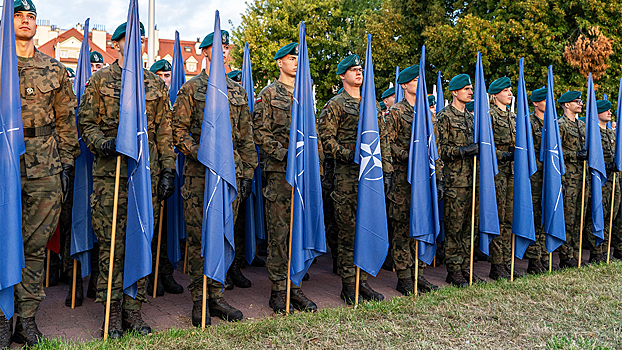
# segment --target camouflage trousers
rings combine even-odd
[[[489,261],[493,264],[510,264],[512,256],[511,255],[513,204],[513,189],[514,183],[513,174],[509,172],[500,171],[495,178],[495,185],[498,215],[499,215],[500,236],[494,238],[490,244],[490,254]]]
[[[234,227],[234,233],[235,253],[234,262],[242,266],[246,257],[245,247],[246,243],[245,241],[246,225],[246,199],[239,207],[240,215],[237,216]]]
[[[174,271],[174,268],[170,261],[168,257],[167,246],[167,228],[166,201],[164,201],[164,208],[162,220],[162,230],[160,240],[161,240],[160,249],[160,256],[158,272],[158,276],[172,275]],[[154,215],[154,226],[155,224],[154,235],[152,241],[151,249],[152,253],[152,265],[153,273],[155,273],[155,269],[157,256],[157,246],[159,226],[159,221],[155,219]],[[163,205],[161,201],[158,208]],[[158,211],[159,214],[159,208]]]
[[[272,284],[271,291],[277,291],[286,290],[287,280],[287,269],[289,257],[289,232],[291,212],[292,187],[286,180],[286,173],[282,172],[266,172],[267,185],[264,190],[266,220],[268,235],[268,249],[267,266],[270,280]],[[292,283],[291,288],[301,288]]]
[[[566,242],[558,248],[560,259],[578,258],[579,254],[579,236],[581,215],[582,195],[582,175],[580,171],[578,174],[570,174],[566,173],[563,182],[566,192],[564,196],[564,213],[566,228]],[[586,178],[586,197],[587,199],[588,182]],[[586,206],[583,213],[586,213]],[[579,168],[582,169],[582,164]]]
[[[188,260],[188,272],[190,279],[190,284],[188,287],[193,302],[202,300],[203,294],[204,259],[201,255],[202,241],[202,227],[205,181],[205,177],[192,177],[186,176],[181,190],[184,206],[184,214],[186,225]],[[224,294],[224,287],[221,282],[207,278],[208,298],[221,298]],[[238,196],[233,202],[234,225],[237,217],[239,202]],[[236,238],[234,236],[234,244],[237,246]]]
[[[59,219],[61,248],[60,255],[61,260],[59,266],[61,270],[70,273],[73,271],[73,260],[70,256],[71,233],[72,217],[73,196],[74,176],[71,176],[69,180],[69,191],[66,200],[61,206],[61,210]]]
[[[106,303],[107,297],[107,290],[111,247],[112,219],[114,204],[114,195],[115,177],[102,177],[94,176],[93,181],[93,191],[91,197],[92,223],[94,232],[97,237],[99,246],[99,275],[97,283],[97,291],[96,302]],[[122,308],[126,310],[140,310],[144,301],[145,303],[146,282],[145,278],[139,279],[137,295],[135,299],[123,293],[123,284],[125,249],[125,240],[127,217],[127,179],[121,178],[119,184],[118,203],[112,276],[111,301],[123,301]],[[151,177],[154,224],[154,232],[157,232],[157,225],[159,218],[159,203],[157,199],[157,186],[158,180],[156,176]]]
[[[322,183],[323,210],[324,218],[326,241],[328,246],[331,251],[331,255],[334,261],[338,260],[338,229],[335,217],[335,213],[334,202],[329,194],[335,189],[335,175],[334,171],[335,165],[335,160],[332,158],[325,158],[324,163],[324,177]]]
[[[546,266],[548,266],[549,255],[546,249],[545,241],[546,237],[544,231],[544,227],[542,224],[542,204],[541,200],[542,188],[542,171],[538,171],[531,179],[532,201],[534,216],[536,242],[529,246],[526,251],[524,257],[528,259],[539,259]]]
[[[611,215],[611,198],[613,186],[613,172],[609,172],[607,175],[607,180],[602,189],[603,217],[604,215],[604,242],[596,247],[596,238],[592,233],[593,229],[590,203],[586,197],[586,218],[584,224],[584,236],[589,245],[590,255],[597,254],[607,254],[608,246],[610,221]],[[620,209],[619,182],[620,173],[618,172],[616,176],[616,195],[614,199],[614,209],[613,207],[614,218],[616,217],[616,213],[619,213]],[[613,226],[615,230],[615,222]]]
[[[454,187],[446,189],[445,196],[445,262],[448,273],[460,270],[468,270],[470,266],[471,232],[472,192],[472,187]],[[477,220],[477,197],[476,200],[475,232],[478,233]]]

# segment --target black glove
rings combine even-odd
[[[63,203],[65,203],[69,195],[69,191],[73,189],[70,188],[73,182],[72,180],[75,174],[75,168],[72,164],[61,163],[62,170],[61,175],[62,200]]]
[[[354,161],[355,155],[355,151],[353,150],[351,150],[350,154],[349,152],[347,163],[355,163]]]
[[[462,158],[463,159],[467,157],[471,157],[479,154],[479,144],[477,143],[473,143],[466,146],[459,147],[460,154]]]
[[[613,162],[609,162],[605,163],[606,172],[607,171],[617,171],[617,168],[616,163],[614,160]]]
[[[588,159],[588,151],[585,149],[582,150],[577,152],[576,155],[577,160],[582,161],[584,161]]]
[[[513,151],[511,152],[503,152],[500,161],[503,162],[509,162],[514,160],[514,153]]]
[[[120,155],[116,150],[116,139],[112,139],[103,143],[100,147],[100,150],[102,154],[106,157],[111,157]]]
[[[385,190],[385,197],[393,191],[394,180],[393,182],[393,177],[392,173],[388,173],[384,172],[383,175]]]
[[[158,186],[158,200],[161,201],[165,200],[173,195],[175,189],[174,182],[175,174],[175,170],[170,168],[166,168],[161,171]]]
[[[437,182],[437,199],[439,202],[444,199],[445,191],[444,185],[444,181],[442,180],[438,181]]]
[[[240,182],[240,186],[239,191],[240,201],[243,201],[247,199],[250,195],[252,191],[252,180],[244,178],[242,178]]]

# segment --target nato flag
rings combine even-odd
[[[622,141],[621,137],[622,129],[622,124],[618,119],[618,123],[616,129],[616,139],[614,160],[616,164],[617,171],[622,171]],[[618,101],[617,107],[616,116],[620,116],[622,112],[622,78],[620,78],[619,90]]]
[[[404,96],[404,92],[400,84],[397,83],[400,72],[400,69],[398,65],[396,68],[395,88],[395,90],[394,103],[395,103],[399,102]]]
[[[355,162],[359,164],[359,173],[355,233],[354,264],[375,277],[386,258],[389,247],[385,198],[379,133],[377,104],[375,98],[374,75],[371,48],[371,35],[368,34],[364,75],[361,97],[357,138],[355,153]]]

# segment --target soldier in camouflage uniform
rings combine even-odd
[[[359,165],[354,162],[354,157],[357,137],[358,121],[360,102],[360,88],[362,84],[363,72],[359,55],[350,55],[339,63],[337,71],[344,85],[344,90],[329,100],[323,108],[319,117],[318,132],[327,157],[331,157],[336,160],[335,176],[336,180],[335,190],[330,194],[334,201],[336,219],[339,229],[338,245],[339,253],[339,270],[343,286],[340,297],[349,304],[354,303],[356,283],[355,283],[356,269],[353,262],[355,223],[358,183]],[[385,186],[385,192],[391,188],[392,176],[393,169],[386,130],[379,105],[377,105],[380,140]],[[367,282],[367,274],[361,270],[360,277],[360,294],[363,300],[381,300],[385,297],[371,288]]]
[[[109,337],[116,338],[122,336],[123,332],[134,330],[142,334],[151,333],[151,328],[142,320],[141,311],[142,303],[146,301],[145,294],[145,279],[138,280],[138,292],[135,299],[123,293],[123,280],[125,245],[125,233],[127,218],[127,157],[116,152],[116,140],[119,118],[121,83],[126,23],[117,28],[112,36],[113,47],[118,51],[119,59],[109,66],[94,73],[88,82],[80,102],[79,112],[79,125],[82,137],[89,149],[94,153],[93,174],[93,192],[91,196],[92,220],[93,228],[99,243],[99,275],[96,302],[106,303],[110,255],[111,249],[115,249],[115,257],[112,276],[112,284]],[[171,196],[174,190],[173,179],[175,165],[175,156],[172,145],[172,133],[170,125],[170,112],[168,90],[162,80],[147,70],[143,69],[149,148],[154,225],[155,233],[159,216],[159,202]],[[112,214],[113,208],[116,165],[118,156],[122,157],[118,203],[118,213],[115,246],[111,247]],[[144,28],[141,23],[141,35],[144,35]]]
[[[36,33],[36,8],[30,0],[15,1],[14,8],[15,38],[17,45],[17,53],[21,98],[22,104],[21,109],[25,142],[25,154],[20,157],[22,206],[22,226],[25,266],[22,270],[22,281],[14,286],[15,311],[17,322],[13,340],[19,344],[33,345],[43,341],[43,334],[38,330],[35,319],[40,304],[46,296],[42,287],[46,244],[56,228],[58,223],[62,199],[69,191],[69,177],[73,175],[74,161],[79,151],[74,115],[76,97],[64,66],[53,58],[49,57],[36,50],[33,39]],[[0,310],[0,348],[8,347],[11,343],[12,318],[8,321]]]
[[[256,101],[253,115],[254,137],[256,143],[267,155],[266,172],[267,186],[263,189],[266,206],[267,229],[269,238],[267,266],[270,280],[272,284],[269,306],[276,312],[284,312],[286,308],[286,299],[289,235],[289,228],[291,213],[291,202],[292,188],[286,180],[287,156],[289,140],[293,97],[298,55],[298,43],[291,43],[284,46],[277,51],[274,57],[280,72],[279,78],[261,91]],[[299,286],[292,284],[290,294],[291,306],[299,310],[308,311],[314,311],[318,308],[315,303],[306,297]],[[321,146],[318,154],[322,155]]]
[[[490,255],[491,269],[489,275],[491,279],[510,279],[510,265],[512,257],[511,251],[512,233],[513,188],[514,182],[513,170],[514,149],[516,129],[516,115],[507,107],[511,102],[513,97],[510,79],[505,76],[492,82],[488,90],[490,96],[490,110],[499,172],[495,178],[495,185],[497,204],[501,234],[493,239],[490,246]]]
[[[418,263],[420,269],[424,269],[426,264],[419,260],[415,260],[416,252],[416,239],[409,237],[410,225],[410,212],[411,186],[407,180],[409,151],[411,142],[411,133],[413,121],[415,98],[418,84],[419,66],[415,65],[401,71],[397,81],[404,90],[404,98],[391,107],[385,117],[394,170],[394,189],[386,196],[389,201],[388,210],[388,216],[394,231],[392,242],[392,249],[393,261],[398,279],[396,290],[405,295],[414,293],[414,264]],[[418,276],[418,291],[425,293],[439,288],[432,284],[422,275],[422,270]]]
[[[381,96],[381,99],[385,106],[387,111],[395,104],[395,87],[391,87],[387,89],[386,89]]]
[[[561,268],[577,267],[579,252],[579,233],[582,199],[582,178],[584,163],[587,159],[588,153],[584,148],[585,132],[585,123],[576,117],[581,112],[583,104],[580,91],[570,91],[563,94],[558,101],[563,109],[564,114],[558,121],[566,172],[562,179],[563,186],[565,190],[564,211],[566,230],[566,242],[558,249]]]
[[[448,273],[446,282],[459,287],[468,286],[470,262],[470,239],[471,225],[473,170],[473,157],[479,153],[479,144],[474,143],[474,122],[473,115],[466,110],[465,104],[470,101],[473,94],[473,88],[469,75],[461,74],[454,77],[449,83],[448,90],[452,92],[453,102],[437,113],[438,140],[440,157],[443,162],[443,176],[445,184],[445,263]],[[473,282],[484,282],[479,277],[473,274]]]
[[[92,73],[94,73],[104,67],[104,62],[103,57],[100,53],[96,51],[92,51],[90,54],[91,72]]]
[[[190,278],[190,290],[193,303],[192,324],[198,327],[202,318],[202,308],[204,259],[201,255],[203,205],[206,167],[197,160],[203,119],[214,33],[209,33],[201,43],[200,47],[203,56],[206,57],[207,67],[198,75],[186,82],[179,91],[174,106],[173,118],[175,147],[186,156],[184,168],[184,184],[180,190],[183,198],[188,240],[188,270]],[[227,76],[227,87],[236,172],[238,195],[233,203],[234,224],[238,213],[239,203],[250,195],[253,174],[258,161],[252,137],[252,129],[246,91]],[[243,318],[242,312],[229,305],[223,296],[223,284],[208,278],[209,308],[206,315],[206,323],[211,324],[210,315],[219,317],[226,320],[239,320]],[[222,31],[223,56],[229,57],[229,32]],[[233,238],[237,247],[238,237]]]

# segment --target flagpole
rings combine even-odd
[[[159,227],[157,245],[156,257],[154,277],[153,290],[153,298],[156,298],[157,286],[159,270],[160,252],[161,243],[162,229],[164,210],[164,201],[160,201],[160,208]]]
[[[585,183],[587,163],[586,159],[583,164],[583,168],[582,189],[582,200],[581,205],[580,228],[579,243],[578,250],[579,248],[578,264],[578,268],[581,268],[582,250],[583,233],[584,213],[585,191]]]
[[[611,243],[612,227],[614,212],[615,187],[616,183],[616,177],[617,173],[615,172],[614,171],[613,178],[612,194],[611,201],[611,210],[609,228],[608,246],[607,249],[607,259],[606,263],[608,264],[610,263]]]
[[[475,194],[476,188],[476,169],[477,159],[474,155],[473,179],[472,196],[472,214],[471,218],[472,223],[471,225],[470,248],[470,268],[469,285],[472,285],[473,279],[473,267],[474,245],[474,234],[475,222],[474,224],[475,216],[475,200],[476,192]]]
[[[74,309],[75,307],[75,295],[76,289],[77,269],[77,260],[74,259],[73,263],[73,267],[72,286],[72,295],[71,308]]]
[[[288,315],[290,311],[290,307],[291,277],[291,265],[292,243],[292,233],[293,219],[294,211],[293,213],[294,205],[294,189],[292,186],[291,203],[291,207],[289,238],[289,245],[288,253],[289,257],[288,259],[287,276],[286,299],[286,312]]]
[[[360,273],[360,269],[357,265],[356,270],[355,291],[355,303],[354,308],[357,308],[359,300],[359,293]]]
[[[417,296],[418,292],[418,273],[419,275],[418,266],[419,257],[418,253],[419,241],[417,240],[415,240],[415,261],[414,263],[415,267],[414,286],[414,296]]]
[[[50,258],[51,252],[49,248],[46,248],[47,252],[46,263],[46,280],[45,287],[48,288],[49,286],[49,278],[50,262]]]
[[[109,324],[110,309],[111,295],[115,249],[116,231],[116,226],[118,206],[119,183],[120,177],[121,157],[120,154],[117,158],[115,177],[115,182],[113,206],[112,224],[111,241],[110,256],[107,286],[106,305],[105,313],[104,332],[104,340],[106,340],[108,336]]]
[[[188,240],[186,237],[185,251],[184,258],[183,273],[186,274],[187,272],[187,264],[188,258],[187,260],[188,248]]]
[[[515,259],[515,253],[516,235],[514,234],[512,234],[512,243],[511,260],[510,279],[510,281],[514,281],[514,277]]]
[[[207,277],[204,273],[203,276],[202,297],[202,314],[201,329],[205,331],[206,316],[206,312],[207,292]]]
[[[550,252],[549,255],[549,273],[553,272],[552,271],[552,261],[553,257],[552,256],[552,252]]]
[[[433,259],[433,267],[436,267],[436,254]]]

